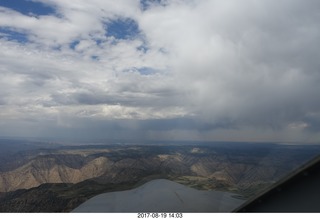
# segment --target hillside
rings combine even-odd
[[[0,212],[40,212],[69,211],[76,207],[87,199],[103,192],[118,191],[135,188],[153,179],[168,179],[192,188],[203,190],[211,190],[236,193],[246,198],[256,194],[311,158],[320,153],[319,146],[292,146],[271,144],[217,143],[212,145],[156,146],[146,146],[132,145],[128,146],[108,145],[91,145],[66,147],[66,146],[49,149],[36,149],[14,155],[20,160],[13,159],[1,168],[0,177]]]

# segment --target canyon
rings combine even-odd
[[[320,153],[319,147],[315,145],[291,145],[268,143],[239,143],[218,142],[195,145],[191,144],[177,145],[173,144],[161,145],[79,145],[75,146],[57,145],[52,146],[44,145],[31,149],[10,152],[10,159],[3,159],[0,164],[0,212],[69,212],[85,201],[94,196],[106,192],[121,191],[136,188],[154,179],[166,179],[198,190],[230,192],[237,194],[243,199],[247,199],[257,194],[304,163]]]

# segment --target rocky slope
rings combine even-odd
[[[85,180],[103,175],[107,171],[110,166],[110,161],[105,157],[99,157],[94,159],[90,161],[84,165],[78,168],[73,168],[68,166],[64,164],[60,164],[57,159],[51,156],[39,156],[29,162],[18,168],[14,170],[6,172],[1,173],[0,178],[0,192],[4,192],[13,191],[19,189],[26,189],[38,186],[45,183],[77,183]]]
[[[253,145],[249,144],[236,145],[193,146],[95,146],[63,147],[52,149],[39,149],[16,154],[14,159],[6,162],[6,166],[2,163],[0,174],[0,211],[6,212],[18,209],[23,212],[35,211],[39,212],[68,211],[89,198],[102,191],[119,191],[125,188],[130,188],[141,185],[153,179],[164,178],[195,188],[203,190],[217,190],[237,193],[247,197],[255,194],[303,163],[320,153],[319,147],[313,146],[285,146],[270,144]],[[59,205],[55,204],[57,200],[64,204]],[[34,208],[32,203],[37,203]],[[37,200],[42,200],[39,204]]]
[[[85,181],[75,184],[57,183],[59,184],[43,184],[37,187],[29,189],[23,189],[5,193],[0,193],[0,212],[19,212],[23,213],[32,212],[69,212],[88,199],[96,195],[107,192],[127,190],[135,187],[135,182],[123,184],[100,184],[94,181],[86,180]]]
[[[203,148],[191,147],[159,147],[154,146],[150,147],[145,146],[143,147],[133,147],[91,149],[76,148],[60,150],[55,150],[35,151],[33,155],[28,154],[28,156],[24,157],[25,163],[18,167],[7,171],[0,172],[0,192],[5,192],[36,187],[45,183],[76,183],[92,178],[101,183],[117,183],[128,182],[136,180],[138,181],[146,177],[154,175],[161,175],[166,177],[183,181],[181,177],[188,178],[209,179],[213,182],[217,182],[221,183],[231,188],[244,188],[256,184],[275,181],[295,167],[299,165],[305,160],[312,157],[313,150],[302,153],[300,148],[295,150],[291,149],[277,148],[261,148],[255,153],[251,152],[255,148],[244,148],[236,150],[228,148],[202,147]],[[213,183],[212,189],[216,188],[214,183]],[[265,154],[260,152],[264,150]]]

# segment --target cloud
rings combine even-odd
[[[319,54],[317,47],[320,37],[318,1],[256,1],[250,0],[242,1],[200,0],[134,1],[130,0],[116,1],[66,1],[58,0],[36,1],[52,7],[56,13],[34,15],[20,12],[6,7],[0,7],[0,69],[1,79],[0,86],[1,130],[8,135],[13,135],[16,127],[28,135],[64,135],[77,136],[77,130],[82,130],[86,137],[96,138],[106,136],[137,136],[142,139],[177,139],[216,140],[309,141],[318,142],[320,104],[319,95],[320,91]],[[41,127],[28,132],[23,131],[31,127]]]

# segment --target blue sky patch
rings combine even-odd
[[[156,70],[152,68],[148,67],[143,67],[141,68],[137,68],[137,71],[142,75],[148,75],[156,73]]]
[[[142,52],[145,53],[149,51],[149,47],[148,42],[144,39],[142,39],[142,41],[143,43],[135,49],[137,49],[137,50]]]
[[[105,40],[99,39],[94,39],[97,45],[101,45],[104,41]]]
[[[136,37],[140,34],[140,31],[137,23],[132,19],[126,18],[128,19],[121,19],[113,20],[109,22],[106,23],[106,29],[107,33],[105,34],[109,37],[112,36],[116,38],[117,39],[132,39]]]
[[[150,6],[150,4],[155,3],[161,3],[162,0],[140,0],[140,5],[142,9],[143,10],[147,10]]]
[[[95,61],[99,61],[99,59],[100,61],[99,56],[95,55],[93,55],[92,54],[91,59]]]
[[[30,0],[1,0],[0,2],[0,6],[9,8],[11,9],[19,12],[26,15],[33,15],[37,16],[53,14],[55,13],[55,9],[52,7],[39,2],[35,2]]]
[[[154,74],[158,72],[158,70],[150,67],[142,67],[138,68],[136,67],[132,67],[134,68],[125,69],[124,72],[127,73],[139,73],[141,75],[150,75]]]
[[[70,44],[70,48],[74,50],[75,48],[80,42],[79,40],[76,40],[71,43]]]
[[[8,28],[4,28],[0,27],[0,38],[4,38],[10,41],[15,41],[21,43],[27,43],[29,41],[28,38],[27,34],[12,30],[11,30]]]

